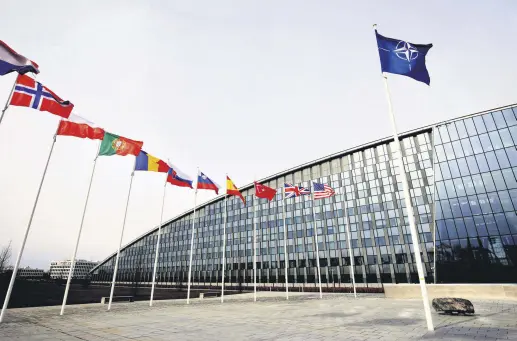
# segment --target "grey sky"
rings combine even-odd
[[[515,84],[517,77],[515,38],[517,34],[516,3],[512,1],[381,1],[82,1],[6,1],[0,23],[1,38],[21,54],[38,62],[42,73],[36,79],[76,105],[76,112],[116,134],[143,141],[146,152],[171,161],[193,177],[197,167],[222,185],[226,171],[238,186],[332,153],[391,134],[372,23],[377,23],[381,34],[415,43],[433,43],[427,62],[431,77],[431,87],[400,76],[389,77],[400,132],[451,118],[516,102]],[[61,136],[58,140],[21,265],[48,268],[50,261],[71,257],[93,162],[98,146],[96,142]],[[58,119],[49,114],[12,106],[0,128],[0,246],[12,239],[15,257],[22,239]],[[98,163],[78,257],[100,261],[117,248],[134,157],[102,157]],[[164,174],[136,173],[123,243],[158,225]],[[193,206],[193,191],[168,187],[165,214],[166,220]],[[0,78],[0,103],[4,104],[16,75]],[[213,197],[212,192],[200,192],[200,203]]]

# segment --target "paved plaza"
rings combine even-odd
[[[165,301],[156,301],[154,307],[150,308],[148,302],[120,303],[114,304],[110,312],[106,312],[106,306],[98,304],[68,306],[64,316],[58,316],[60,307],[49,307],[14,309],[8,310],[5,321],[0,326],[0,340],[42,341],[47,340],[144,340],[148,341],[179,340],[455,340],[517,340],[517,301],[473,301],[476,311],[475,316],[451,316],[432,313],[436,329],[435,333],[427,333],[421,300],[396,300],[370,295],[356,298],[342,294],[325,294],[323,300],[318,299],[318,294],[293,293],[289,301],[279,293],[259,293],[258,301],[254,303],[252,294],[228,296],[223,305],[217,298],[195,299],[187,306],[185,300]]]

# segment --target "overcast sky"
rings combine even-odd
[[[4,0],[0,25],[1,38],[15,50],[41,65],[37,79],[62,97],[75,103],[76,112],[114,133],[144,141],[144,149],[155,156],[170,160],[194,178],[197,167],[223,185],[226,171],[238,186],[311,160],[389,135],[391,131],[372,23],[377,23],[380,34],[417,43],[434,43],[427,57],[431,86],[400,76],[389,77],[400,132],[451,118],[517,102],[516,2],[512,1],[393,1],[214,1],[30,1]],[[22,260],[22,266],[49,268],[50,261],[70,258],[73,250],[98,142],[59,136]],[[13,240],[13,263],[25,230],[59,117],[25,108],[10,107],[0,127],[0,246]],[[117,249],[134,157],[111,156],[99,158],[78,255],[81,259],[101,260]],[[127,243],[159,223],[164,174],[136,173],[123,244]],[[193,206],[193,191],[168,186],[164,217],[168,219]],[[3,107],[15,78],[14,74],[0,78],[0,102]],[[201,203],[214,197],[212,191],[199,194]]]

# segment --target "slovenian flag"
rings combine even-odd
[[[24,74],[28,72],[39,73],[38,64],[19,54],[9,47],[7,44],[0,40],[0,76],[2,76],[15,71],[21,74]]]
[[[218,195],[219,186],[213,181],[201,172],[198,175],[197,187],[195,188],[200,189],[214,190]]]

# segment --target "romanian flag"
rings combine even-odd
[[[241,193],[230,178],[227,175],[227,181],[226,179],[227,187],[227,195],[239,196],[242,201],[244,205],[245,204],[245,200]]]
[[[167,163],[160,159],[149,154],[142,149],[136,158],[135,171],[150,171],[167,173],[170,168]]]

